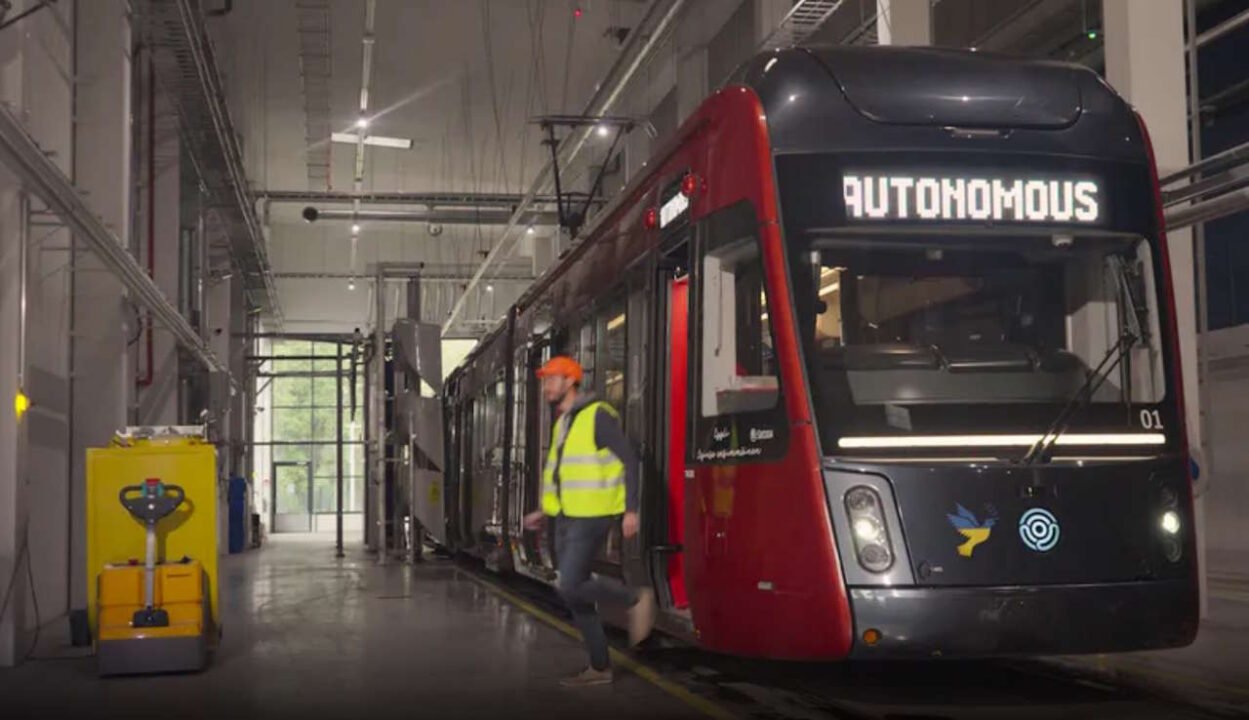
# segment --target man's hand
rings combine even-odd
[[[544,512],[540,510],[525,515],[523,520],[524,526],[527,530],[533,531],[537,531],[544,525],[546,516]]]
[[[629,539],[633,537],[637,534],[640,527],[640,518],[636,511],[625,512],[623,517],[622,528],[623,537]]]

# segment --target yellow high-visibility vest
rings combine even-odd
[[[625,468],[623,462],[609,449],[596,447],[595,431],[599,408],[618,418],[618,414],[608,403],[594,402],[579,411],[569,428],[568,413],[557,420],[551,435],[552,441],[543,475],[542,508],[547,515],[564,515],[570,517],[597,517],[619,515],[626,511]],[[559,484],[555,483],[555,469],[559,469]],[[558,451],[563,443],[562,458]]]

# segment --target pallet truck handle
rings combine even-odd
[[[146,523],[154,523],[175,511],[185,501],[185,493],[182,487],[175,485],[150,484],[144,485],[134,485],[123,487],[119,492],[119,501],[132,515]]]

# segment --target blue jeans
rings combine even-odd
[[[611,530],[620,520],[619,516],[576,518],[561,516],[556,519],[556,558],[559,572],[558,591],[572,613],[575,625],[581,633],[589,654],[591,667],[597,670],[606,670],[610,664],[607,639],[596,606],[597,602],[630,607],[638,601],[637,590],[607,578],[591,577],[592,567]]]

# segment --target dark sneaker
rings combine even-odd
[[[611,669],[601,670],[596,670],[592,668],[588,668],[575,675],[564,678],[560,680],[560,686],[571,688],[592,686],[610,684],[613,682],[613,675]]]
[[[656,621],[657,605],[654,591],[649,588],[641,588],[639,592],[638,601],[628,610],[629,630],[629,646],[636,646],[647,638],[653,630]]]

